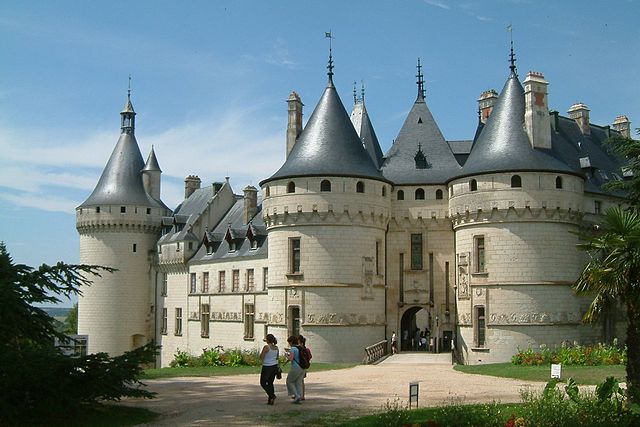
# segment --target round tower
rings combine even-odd
[[[309,121],[293,146],[283,166],[273,175],[260,183],[263,194],[263,213],[269,241],[269,331],[281,337],[301,333],[307,337],[318,361],[361,361],[365,355],[365,348],[385,339],[384,242],[389,210],[390,184],[375,166],[362,144],[338,95],[332,80],[332,67],[330,59],[328,84]]]
[[[585,342],[597,340],[598,331],[580,322],[588,301],[575,296],[571,288],[583,264],[582,254],[577,250],[578,238],[573,232],[577,231],[581,220],[585,178],[555,155],[553,151],[538,149],[551,141],[550,124],[525,123],[525,109],[534,107],[526,104],[525,99],[535,102],[535,98],[527,97],[518,79],[512,57],[511,72],[497,102],[459,175],[448,182],[450,214],[455,234],[458,325],[457,345],[466,364],[505,362],[520,348],[537,347],[543,344],[553,348],[566,340]],[[544,144],[532,139],[542,137]]]
[[[105,273],[100,277],[94,277],[92,285],[83,289],[78,302],[78,333],[88,335],[88,349],[90,353],[102,352],[117,355],[141,346],[153,338],[152,268],[156,244],[160,234],[161,217],[168,214],[168,210],[159,197],[160,169],[152,149],[146,168],[135,137],[135,113],[129,95],[124,109],[121,113],[121,134],[108,162],[95,188],[87,200],[76,209],[76,227],[80,236],[80,262],[84,264],[100,265],[118,269],[113,273]],[[144,187],[143,174],[151,178]]]

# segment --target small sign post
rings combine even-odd
[[[551,378],[561,379],[561,364],[551,364]]]
[[[418,408],[419,383],[420,382],[411,382],[409,385],[409,408],[411,409],[413,405],[414,401],[415,403],[415,407]]]

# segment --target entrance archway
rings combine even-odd
[[[400,348],[402,351],[425,350],[424,346],[421,349],[418,345],[420,336],[420,332],[424,332],[427,328],[431,329],[431,316],[429,310],[425,307],[416,306],[408,308],[403,314],[401,319]]]

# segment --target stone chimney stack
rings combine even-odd
[[[568,111],[569,117],[575,120],[581,131],[583,135],[590,135],[589,111],[590,111],[586,105],[580,102],[572,105]]]
[[[286,140],[286,155],[288,156],[296,142],[297,138],[302,131],[303,119],[303,104],[298,94],[294,90],[290,95],[287,101],[288,105],[288,122]]]
[[[195,175],[190,175],[185,178],[185,199],[186,199],[198,189],[200,189],[201,185],[201,181],[199,177]]]
[[[250,185],[244,188],[244,200],[243,223],[248,224],[251,219],[256,214],[257,210],[257,189],[253,186]]]
[[[491,89],[486,91],[481,94],[478,100],[478,105],[480,116],[480,121],[484,124],[487,120],[490,115],[495,104],[498,98],[498,94],[496,90]]]
[[[543,74],[535,71],[529,71],[524,82],[525,102],[525,129],[528,135],[533,148],[551,149],[551,124],[548,106],[548,83],[545,79]]]
[[[631,123],[627,116],[621,115],[622,116],[617,116],[612,125],[613,129],[619,132],[623,137],[627,138],[631,138]]]

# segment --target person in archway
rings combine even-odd
[[[391,340],[391,344],[392,354],[396,354],[398,353],[397,344],[397,337],[395,331],[392,334]]]
[[[415,333],[414,344],[414,348],[415,350],[419,350],[420,348],[420,344],[421,332],[419,328],[417,328]]]

